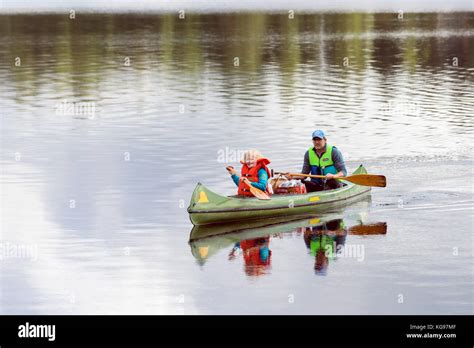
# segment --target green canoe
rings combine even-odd
[[[253,197],[245,198],[234,196],[227,197],[219,195],[211,191],[202,184],[198,183],[192,195],[190,204],[188,208],[188,212],[193,225],[202,225],[256,219],[326,212],[339,208],[352,203],[367,195],[370,195],[370,187],[357,185],[347,182],[343,187],[333,190],[322,191],[299,195],[273,195],[271,200],[259,200]],[[366,170],[361,164],[353,174],[367,174]]]

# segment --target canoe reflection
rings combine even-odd
[[[244,271],[246,275],[252,277],[264,275],[270,273],[272,260],[271,240],[277,238],[283,238],[287,236],[302,238],[310,255],[315,258],[314,269],[316,275],[326,275],[329,264],[339,257],[344,249],[347,235],[383,235],[387,233],[387,226],[385,222],[381,222],[370,224],[364,224],[358,218],[346,217],[335,213],[318,217],[302,218],[290,221],[276,220],[255,221],[239,224],[196,226],[192,229],[189,242],[192,254],[200,265],[204,265],[207,260],[215,254],[223,250],[229,250],[228,256],[229,262],[242,258],[244,263]]]

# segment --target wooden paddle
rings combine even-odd
[[[251,182],[246,178],[242,178],[243,181],[247,186],[250,190],[251,193],[257,198],[261,200],[269,200],[271,199],[269,195],[268,197],[268,194],[261,190],[251,185]]]
[[[352,226],[347,229],[332,230],[336,236],[344,236],[346,233],[350,235],[383,235],[387,234],[387,223],[383,222],[379,222],[375,223],[369,224],[364,224]],[[308,226],[304,228],[311,232],[312,227]]]
[[[385,176],[381,175],[365,174],[355,174],[349,176],[337,178],[335,179],[348,181],[358,185],[365,186],[386,187],[386,180]],[[275,172],[276,174],[280,174],[289,175],[296,177],[324,178],[328,179],[327,176],[296,173]]]
[[[386,234],[387,232],[387,224],[384,222],[379,222],[377,223],[370,224],[364,225],[365,224],[360,225],[356,225],[349,228],[348,233],[348,234],[353,235],[377,235]]]
[[[241,180],[246,184],[250,191],[254,196],[260,200],[270,200],[271,198],[267,193],[251,185],[251,182],[246,178],[242,178]],[[233,168],[232,166],[231,166],[226,167],[226,168],[230,173]]]

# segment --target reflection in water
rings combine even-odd
[[[184,129],[190,128],[213,136],[212,144],[196,144],[199,150],[215,153],[217,148],[247,147],[252,144],[273,158],[300,158],[301,149],[308,147],[304,135],[310,125],[326,129],[332,140],[343,148],[348,160],[364,157],[423,155],[439,155],[439,149],[432,149],[431,140],[435,140],[448,156],[467,155],[472,128],[471,117],[474,58],[470,51],[473,44],[473,13],[461,13],[407,13],[402,22],[392,13],[346,13],[300,14],[290,21],[286,15],[258,13],[236,14],[191,14],[183,21],[173,14],[148,15],[83,15],[76,22],[60,15],[24,16],[0,16],[0,55],[7,60],[0,68],[0,79],[5,82],[1,98],[7,120],[5,129],[22,128],[27,135],[41,139],[45,135],[34,135],[22,123],[40,122],[45,133],[64,137],[64,146],[76,146],[78,140],[62,132],[78,132],[84,127],[90,131],[79,140],[85,145],[108,146],[94,141],[106,133],[108,141],[118,145],[134,138],[140,151],[154,145],[160,148],[163,157],[177,157],[177,151],[165,143],[172,137],[176,143],[193,135]],[[95,117],[57,115],[57,106],[66,103],[95,103]],[[251,116],[251,127],[240,137],[234,137],[242,118]],[[20,151],[13,146],[19,141],[12,132],[4,143],[8,151]],[[293,138],[285,150],[279,150],[279,135]],[[363,145],[345,141],[353,136],[367,139]],[[388,136],[395,127],[398,131],[397,137]],[[16,58],[21,58],[21,66],[15,66]],[[80,124],[70,120],[83,119]]]
[[[351,213],[348,217],[344,212],[327,214],[316,217],[302,217],[292,220],[281,218],[277,220],[259,220],[240,225],[236,223],[217,225],[194,226],[191,232],[190,239],[191,252],[201,266],[212,256],[224,250],[230,249],[228,256],[229,261],[234,261],[241,254],[244,262],[244,270],[247,276],[260,276],[271,272],[272,257],[279,257],[273,254],[269,244],[274,237],[283,238],[287,236],[302,238],[311,256],[315,258],[314,268],[316,275],[326,275],[329,264],[339,257],[352,257],[362,261],[364,257],[363,244],[352,244],[344,249],[347,235],[363,236],[368,235],[385,235],[387,231],[387,224],[383,222],[366,224],[362,221],[367,218],[367,207],[370,199],[356,204],[364,209],[355,214]]]
[[[302,228],[304,242],[309,251],[311,256],[315,257],[315,262],[314,266],[315,274],[320,275],[326,275],[329,263],[340,257],[353,257],[360,261],[364,261],[364,244],[357,244],[345,245],[347,235],[385,235],[387,232],[387,223],[360,224],[348,227],[345,224],[343,219],[334,219],[316,226],[309,226]]]
[[[311,256],[315,257],[314,269],[316,274],[321,275],[326,275],[329,261],[334,259],[341,248],[344,245],[347,233],[342,219],[335,219],[317,226],[309,227],[304,228],[303,240],[310,251]]]
[[[236,243],[229,255],[229,260],[234,260],[237,254],[242,253],[245,267],[245,273],[249,276],[258,276],[269,272],[271,264],[271,256],[272,252],[269,248],[270,236],[267,236],[258,238],[242,240]]]

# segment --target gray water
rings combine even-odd
[[[405,13],[401,19],[398,13],[330,13],[296,14],[292,20],[284,13],[188,14],[182,20],[175,14],[80,14],[73,20],[64,15],[0,15],[1,145],[1,290],[0,314],[174,314],[257,313],[332,314],[473,314],[473,205],[474,13]],[[248,275],[242,254],[229,261],[232,244],[217,250],[203,262],[194,256],[188,241],[192,226],[185,210],[197,181],[222,194],[233,194],[236,190],[223,167],[229,164],[237,166],[240,152],[255,147],[271,159],[274,170],[299,171],[305,150],[311,145],[310,133],[316,128],[325,129],[329,142],[341,149],[350,172],[363,162],[370,172],[387,176],[388,188],[373,188],[371,204],[362,208],[355,206],[336,213],[349,229],[360,224],[386,223],[387,233],[375,235],[346,235],[345,244],[363,246],[365,257],[337,257],[329,262],[325,272],[315,272],[315,260],[298,230],[270,235],[271,265],[258,275]]]

